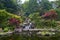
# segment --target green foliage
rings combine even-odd
[[[30,14],[30,16],[29,16],[33,22],[34,22],[36,27],[39,28],[51,28],[52,27],[53,28],[57,26],[57,24],[55,20],[46,20],[42,18],[41,19],[41,15],[40,17],[38,12],[36,13]]]
[[[0,10],[0,27],[4,27],[2,28],[7,27],[9,27],[8,22],[9,19],[12,18],[16,18],[16,19],[21,21],[22,22],[21,16],[19,16],[9,13],[4,10]],[[11,24],[10,26],[12,27]]]
[[[4,32],[9,32],[7,31],[9,30],[7,26],[5,29],[4,27]]]
[[[58,9],[55,9],[58,15],[57,20],[60,20],[60,8],[56,8]]]
[[[44,14],[44,13],[52,8],[52,4],[47,0],[41,0],[40,4],[39,2],[40,6],[40,15]]]
[[[37,12],[43,13],[43,12],[47,11],[52,8],[52,7],[51,3],[47,0],[38,1],[40,2],[38,4],[37,1],[39,0],[30,0],[28,1],[23,4],[23,9],[22,9],[25,13],[25,14],[29,16],[31,14]]]
[[[40,25],[40,21],[39,17],[40,17],[38,12],[36,13],[30,14],[30,16],[29,16],[33,22],[34,22],[36,27],[42,26]]]
[[[37,1],[38,0],[30,0],[26,2],[23,4],[23,9],[26,15],[29,16],[30,13],[34,13],[34,12],[38,11],[38,6],[39,8]]]
[[[60,0],[57,0],[56,3],[58,6],[59,8],[60,6]]]
[[[40,37],[36,35],[32,35],[32,37],[25,35],[26,36],[20,35],[16,35],[16,34],[8,36],[0,36],[0,40],[60,40],[60,34],[59,33],[53,36],[40,36]],[[56,37],[56,35],[57,35],[57,36]]]
[[[20,9],[16,1],[17,0],[0,0],[0,9],[4,9],[9,12],[11,13],[15,13],[14,14],[18,12]]]

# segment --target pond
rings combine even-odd
[[[57,33],[53,36],[39,36],[35,34],[30,35],[32,36],[26,35],[20,34],[22,35],[16,34],[15,33],[9,36],[7,35],[0,36],[0,40],[60,40],[60,33]]]

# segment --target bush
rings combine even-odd
[[[9,13],[8,12],[4,10],[0,10],[0,27],[4,28],[7,27],[11,27],[9,26],[14,27],[12,25],[8,25],[8,21],[10,18],[14,18],[20,21],[21,23],[22,21],[22,20],[21,16],[19,16]]]
[[[57,26],[57,24],[55,20],[46,20],[40,17],[42,16],[39,16],[39,13],[32,13],[34,14],[30,14],[30,16],[29,16],[33,22],[34,22],[36,27],[39,28],[49,28],[53,27],[53,28]]]
[[[60,8],[56,8],[58,9],[55,9],[58,15],[57,20],[60,21]]]

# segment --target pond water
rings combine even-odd
[[[57,33],[53,36],[39,36],[35,34],[31,35],[32,36],[26,35],[24,35],[20,34],[22,35],[16,34],[14,34],[10,36],[3,35],[5,36],[0,36],[0,40],[60,40],[60,33]]]

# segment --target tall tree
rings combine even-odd
[[[27,16],[31,13],[33,13],[37,11],[39,6],[38,5],[37,0],[30,0],[27,2],[25,2],[24,6],[25,4],[25,9],[24,7],[25,11],[26,16]]]
[[[48,0],[29,0],[29,2],[28,2],[25,4],[24,4],[26,8],[25,7],[25,14],[28,15],[31,13],[38,12],[40,12],[40,14],[43,14],[43,12],[48,10],[52,8],[50,7],[52,6]],[[28,7],[26,7],[26,6],[27,6]]]
[[[45,14],[43,13],[50,9],[52,8],[52,7],[51,3],[47,0],[42,0],[39,2],[40,6],[40,15]]]
[[[18,3],[17,5],[16,0],[0,0],[1,5],[0,3],[0,9],[7,9],[5,10],[12,13],[16,13],[19,12],[17,11],[21,9],[18,8]],[[15,1],[15,2],[14,3],[14,1]]]
[[[60,0],[57,0],[56,2],[58,6],[59,8],[60,6]]]

